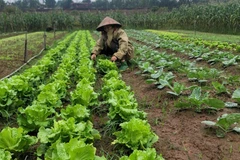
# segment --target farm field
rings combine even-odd
[[[14,71],[22,65],[24,64],[24,60],[25,44],[26,35],[23,31],[18,33],[12,34],[1,34],[0,37],[0,67],[0,78],[2,78],[6,76],[10,73]],[[33,33],[28,33],[27,36],[27,43],[26,47],[27,51],[26,61],[27,61],[38,54],[44,47],[44,32],[35,32]],[[47,32],[46,35],[46,47],[53,45],[53,43],[64,36],[67,32],[56,32],[55,37],[53,32]]]
[[[167,160],[237,160],[240,155],[239,124],[240,120],[239,107],[240,99],[239,52],[239,43],[235,41],[231,42],[202,41],[201,39],[183,38],[177,33],[171,34],[165,31],[161,32],[154,30],[127,30],[127,32],[135,48],[135,56],[133,60],[133,66],[124,72],[119,72],[115,64],[106,59],[98,59],[96,64],[88,58],[98,36],[95,31],[81,30],[70,33],[55,46],[49,48],[41,59],[31,67],[12,77],[0,83],[1,129],[0,142],[6,141],[4,134],[17,133],[17,139],[12,140],[10,144],[0,143],[0,152],[7,157],[12,157],[18,159],[55,159],[66,159],[77,156],[74,151],[96,159],[119,159],[123,160],[135,150],[142,154],[141,150],[147,150],[156,160],[162,157]],[[6,127],[22,127],[18,131]],[[135,128],[136,122],[140,126]],[[11,137],[6,137],[10,142]]]
[[[128,85],[132,86],[138,101],[148,114],[148,119],[154,130],[160,138],[157,144],[156,144],[158,151],[162,153],[164,158],[169,159],[229,159],[233,160],[238,159],[239,153],[239,135],[234,132],[227,133],[224,138],[219,138],[216,129],[206,127],[206,125],[200,123],[203,121],[216,121],[218,117],[226,113],[238,113],[239,109],[220,108],[215,111],[203,108],[209,104],[202,104],[203,109],[197,107],[193,102],[191,107],[186,103],[177,106],[177,102],[182,101],[182,97],[170,92],[174,87],[173,83],[177,82],[188,86],[197,85],[202,88],[202,93],[196,96],[200,99],[207,92],[210,97],[219,99],[224,102],[237,102],[232,99],[232,93],[239,88],[239,65],[237,60],[235,64],[227,65],[221,61],[209,61],[214,59],[209,55],[217,56],[213,53],[216,49],[207,50],[201,45],[194,46],[194,41],[190,42],[186,42],[179,43],[179,40],[170,40],[165,35],[165,40],[148,33],[142,32],[130,31],[131,39],[137,44],[141,43],[137,48],[136,57],[140,63],[148,61],[152,65],[142,63],[139,75],[139,69],[134,69],[123,73],[123,78]],[[169,78],[172,87],[165,87],[161,90],[157,89],[155,84],[146,84],[146,80],[156,78],[156,74],[151,73],[152,68],[160,68],[164,66],[164,71],[173,73],[174,78]],[[218,93],[212,82],[223,83],[229,92]],[[203,72],[193,75],[181,67],[190,65],[186,63],[190,63],[191,69]],[[232,55],[238,57],[239,52],[233,51],[229,52],[224,49],[216,52],[228,52],[228,56]],[[185,97],[190,95],[184,90],[181,95]],[[159,77],[157,85],[161,87],[161,82]],[[231,85],[229,79],[235,79]],[[191,81],[192,75],[195,80]],[[157,80],[153,81],[156,85]],[[162,57],[157,54],[162,54]],[[178,59],[182,60],[179,63]]]

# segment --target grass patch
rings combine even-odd
[[[168,32],[173,33],[177,33],[183,36],[189,37],[192,38],[199,38],[204,40],[215,41],[227,42],[234,43],[240,43],[239,35],[220,34],[212,33],[203,32],[199,32],[197,31],[195,35],[195,31],[178,30],[168,30]]]

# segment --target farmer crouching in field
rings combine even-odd
[[[134,49],[131,43],[130,43],[127,35],[123,29],[121,29],[121,24],[115,20],[109,17],[105,17],[102,21],[98,26],[96,30],[101,32],[101,36],[99,40],[97,42],[91,53],[91,60],[95,60],[97,55],[101,54],[105,54],[107,56],[111,57],[111,61],[115,62],[120,63],[119,69],[122,70],[126,70],[130,64],[130,59],[133,58],[134,53]]]

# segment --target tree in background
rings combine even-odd
[[[54,0],[46,0],[45,3],[45,5],[49,8],[54,8],[56,4],[56,1]]]
[[[91,3],[91,0],[84,0],[81,2],[86,3]]]
[[[59,1],[58,5],[64,9],[70,9],[71,5],[72,2],[73,4],[73,1],[71,0],[61,0],[63,1]]]
[[[96,0],[96,1],[92,3],[94,8],[99,9],[108,9],[110,5],[108,1],[109,0]],[[123,0],[115,0],[120,2]]]
[[[93,2],[90,0],[82,0],[83,3],[91,3],[92,8],[86,8],[89,9],[102,9],[106,10],[117,9],[150,9],[153,11],[157,11],[162,8],[166,9],[166,8],[170,11],[174,8],[178,8],[183,5],[185,5],[189,6],[193,4],[206,4],[208,5],[213,3],[217,4],[234,2],[239,3],[239,0],[97,0]],[[44,6],[40,4],[39,0],[15,0],[10,4],[17,7],[23,11],[32,10],[39,8],[39,6]],[[71,3],[73,3],[73,0],[43,0],[46,6],[49,8],[61,7],[65,10],[71,9]],[[4,11],[3,10],[4,7],[8,6],[5,1],[7,0],[0,0],[0,11]]]
[[[1,12],[4,8],[6,4],[4,0],[0,0],[0,10]]]
[[[23,1],[19,0],[21,4],[22,9],[36,9],[40,4],[41,3],[37,0],[21,0]]]

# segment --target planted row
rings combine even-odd
[[[2,81],[0,81],[0,92],[1,90],[0,99],[0,110],[1,116],[5,117],[9,117],[14,113],[17,108],[21,106],[25,106],[32,102],[36,96],[39,92],[39,86],[44,83],[51,72],[52,72],[56,69],[62,58],[64,51],[67,47],[70,42],[75,35],[75,33],[73,33],[67,37],[64,41],[59,42],[58,46],[48,51],[47,53],[37,64],[26,70],[22,73],[18,75],[15,75],[9,78]]]

